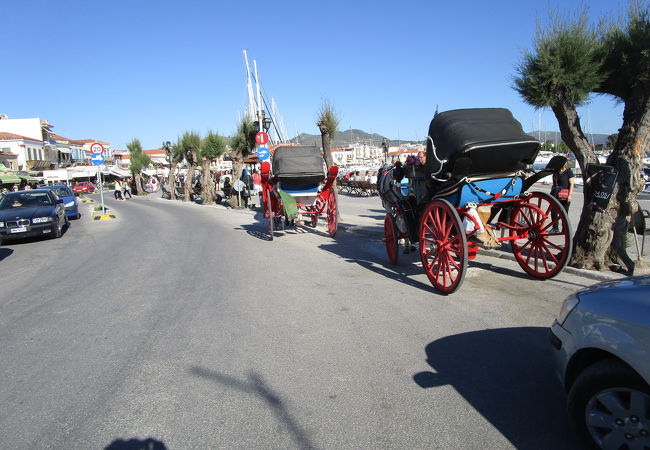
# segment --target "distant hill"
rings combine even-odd
[[[337,135],[332,144],[333,148],[338,148],[350,145],[354,143],[364,143],[369,145],[380,146],[385,138],[389,147],[399,146],[410,143],[416,143],[416,140],[393,140],[376,133],[370,134],[358,129],[350,129],[341,132]],[[313,145],[321,147],[322,143],[320,135],[314,135],[302,133],[289,141],[306,145]],[[529,135],[544,141],[560,142],[561,138],[560,133],[555,131],[532,131],[526,133]],[[587,136],[590,141],[595,145],[604,145],[609,135],[603,134],[592,134]]]
[[[393,140],[389,139],[377,133],[370,134],[358,129],[350,129],[338,133],[332,143],[332,147],[337,148],[347,146],[356,143],[364,143],[369,145],[380,146],[384,139],[386,140],[388,146],[397,146],[413,142],[415,141]],[[302,133],[292,139],[289,141],[305,145],[314,145],[320,147],[322,146],[321,134],[317,135]]]

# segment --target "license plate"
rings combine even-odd
[[[27,228],[25,227],[17,227],[15,228],[10,229],[11,234],[12,233],[16,233],[25,232],[27,231]]]

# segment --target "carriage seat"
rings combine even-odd
[[[319,193],[320,183],[300,184],[292,184],[284,182],[279,182],[278,186],[281,190],[295,199],[296,203],[303,205],[310,205],[314,204],[315,200]]]

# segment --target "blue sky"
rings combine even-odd
[[[122,148],[133,138],[139,138],[145,148],[154,148],[188,130],[233,135],[239,113],[247,103],[243,49],[247,49],[250,59],[256,59],[265,92],[276,100],[290,138],[301,132],[318,134],[315,118],[324,98],[328,98],[341,117],[341,130],[352,128],[378,133],[392,139],[424,139],[437,103],[441,110],[470,107],[507,107],[529,132],[534,129],[555,130],[559,128],[551,111],[536,111],[524,103],[510,85],[523,51],[532,47],[537,20],[546,21],[549,10],[574,11],[582,4],[580,0],[540,2],[527,0],[463,1],[353,1],[304,2],[119,0],[109,1],[20,1],[1,1],[0,13],[5,19],[0,47],[3,58],[0,74],[0,112],[14,118],[39,117],[50,120],[56,133],[72,139],[92,138],[110,141],[115,148]],[[586,132],[611,134],[617,132],[622,120],[622,106],[601,95],[580,111]],[[592,20],[617,15],[627,8],[627,0],[594,0],[586,2]]]

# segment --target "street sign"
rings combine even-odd
[[[104,150],[104,149],[103,145],[98,142],[93,142],[95,143],[91,144],[90,149],[93,154],[100,153],[98,154],[103,154]]]
[[[269,149],[265,147],[260,147],[257,152],[257,156],[259,160],[264,161],[269,159],[270,155]]]
[[[269,135],[265,132],[261,131],[257,133],[255,138],[256,142],[260,145],[265,145],[269,140]]]
[[[105,157],[100,153],[93,153],[93,154],[90,159],[91,159],[92,164],[98,166],[104,163],[105,159]]]

